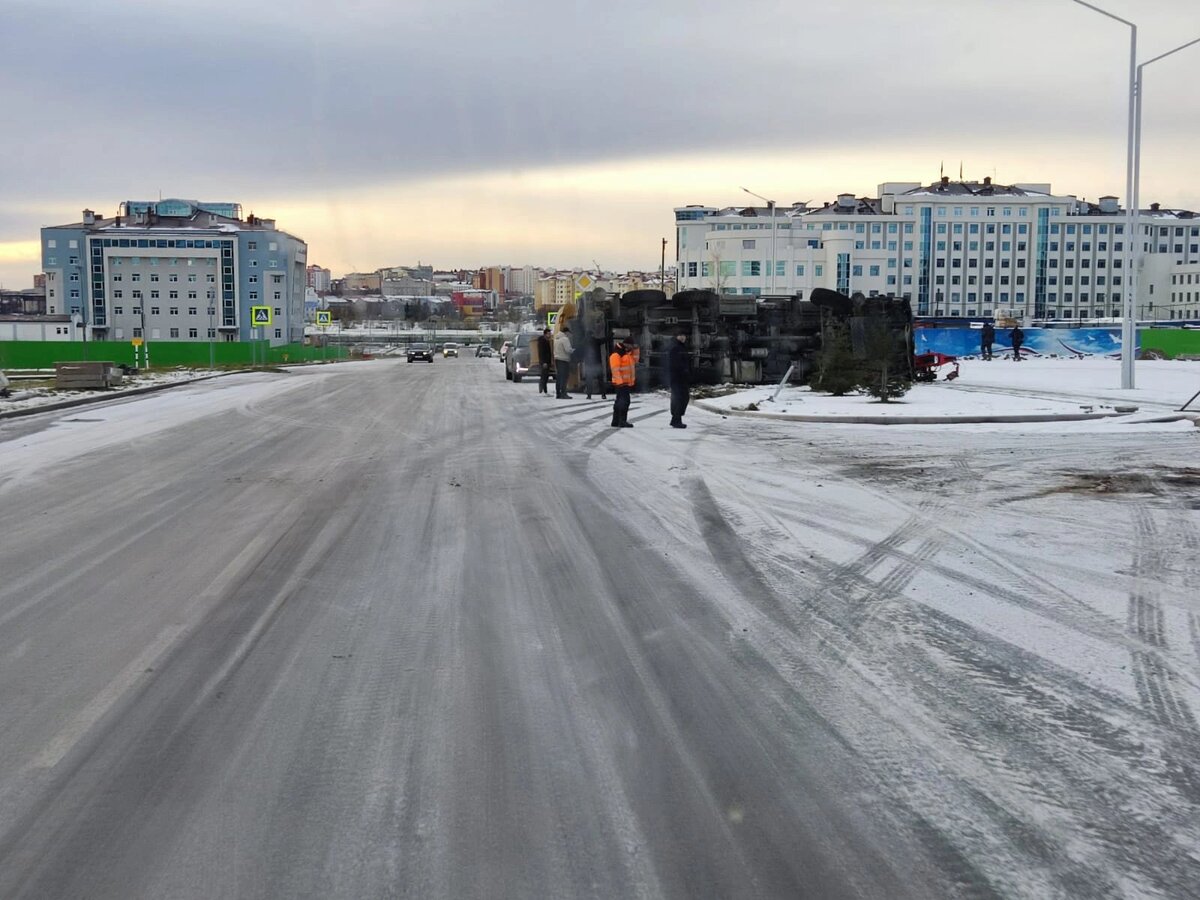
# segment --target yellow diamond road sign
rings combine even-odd
[[[595,284],[595,280],[590,276],[585,273],[576,277],[575,282],[576,286],[579,291],[587,291]]]
[[[330,311],[316,311],[316,323],[317,327],[328,327],[331,325],[332,317]]]
[[[268,306],[251,306],[251,323],[253,327],[266,326],[272,325],[272,308]]]

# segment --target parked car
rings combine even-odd
[[[407,351],[407,362],[411,363],[415,360],[423,360],[432,363],[434,356],[433,348],[428,343],[413,343],[408,346]]]
[[[442,353],[444,358],[454,357],[457,358],[459,354],[459,347],[457,343],[447,342],[442,346]]]
[[[485,344],[477,348],[475,355],[478,358],[482,357],[485,358],[494,358],[496,354],[495,350],[490,346]]]
[[[536,369],[531,365],[532,342],[538,335],[530,333],[520,333],[513,342],[505,360],[506,379],[519,383],[526,374],[539,374],[540,369]],[[553,381],[554,377],[552,366],[549,378]]]

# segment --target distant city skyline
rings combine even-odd
[[[0,122],[16,139],[0,174],[0,284],[27,287],[38,270],[37,228],[76,220],[83,206],[110,214],[123,198],[157,196],[234,200],[309,242],[309,258],[339,274],[419,260],[443,268],[515,265],[657,270],[661,238],[674,239],[673,208],[690,203],[725,206],[751,201],[740,186],[780,202],[832,200],[840,191],[868,197],[883,180],[932,182],[939,174],[1011,182],[1051,182],[1056,193],[1124,196],[1126,30],[1066,0],[916,0],[903,6],[874,0],[837,8],[782,8],[762,1],[704,11],[670,1],[652,13],[633,5],[591,10],[530,1],[498,11],[465,0],[404,6],[366,0],[335,13],[315,0],[253,5],[214,0],[202,9],[120,0],[96,9],[53,0],[3,0],[6,104]],[[1147,70],[1142,203],[1200,208],[1200,176],[1193,162],[1200,102],[1191,88],[1200,50],[1188,50]],[[1144,59],[1200,33],[1200,12],[1181,0],[1101,0],[1099,5],[1139,22]],[[400,56],[390,42],[401,26],[421,36]]]

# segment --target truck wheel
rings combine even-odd
[[[516,383],[520,383],[522,380],[522,376],[518,374],[514,371],[512,380]]]

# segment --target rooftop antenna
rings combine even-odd
[[[960,171],[959,175],[960,181],[961,183],[963,180],[963,163],[960,159]]]

